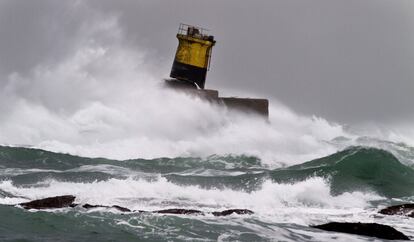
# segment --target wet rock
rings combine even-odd
[[[97,205],[85,204],[81,206],[86,209],[99,208],[114,208],[122,212],[133,212],[130,209],[116,205],[111,206]]]
[[[170,214],[179,214],[186,215],[193,214],[200,215],[204,215],[203,211],[188,209],[164,209],[166,210],[161,210],[153,211],[153,213]],[[233,214],[253,214],[253,211],[245,209],[231,209],[227,210],[214,212],[211,213],[215,216],[227,216]]]
[[[72,208],[79,206],[78,205],[80,204],[72,203],[72,204],[68,206]]]
[[[407,236],[395,229],[389,226],[375,223],[352,223],[334,222],[325,224],[312,226],[311,227],[329,231],[339,232],[367,236],[391,240],[411,240]]]
[[[103,206],[96,205],[92,205],[87,203],[81,206],[86,209],[90,209],[94,208],[103,207]]]
[[[387,215],[397,215],[408,216],[414,218],[414,204],[400,204],[402,205],[397,205],[388,207],[379,211],[379,213]]]
[[[235,214],[243,215],[244,214],[253,214],[253,211],[246,209],[228,209],[230,210],[226,210],[219,212],[213,212],[212,214],[215,216],[226,216],[230,215],[234,213]]]
[[[198,210],[188,209],[164,209],[166,210],[161,210],[153,211],[153,213],[168,214],[182,214],[187,215],[191,214],[204,215],[204,213]]]
[[[48,209],[68,207],[76,207],[81,205],[79,204],[73,203],[75,199],[75,196],[67,195],[63,196],[51,197],[20,204],[23,208],[28,209]],[[176,208],[172,209],[168,209],[160,210],[153,211],[152,213],[167,214],[190,215],[202,215],[206,214],[199,210],[189,209],[181,209]],[[116,205],[111,206],[99,205],[94,205],[86,203],[80,206],[86,209],[101,208],[114,208],[122,212],[151,213],[150,212],[138,210],[131,210],[127,208]],[[231,209],[222,211],[212,212],[213,216],[227,216],[233,214],[253,214],[253,211],[245,209]]]
[[[122,212],[132,212],[130,209],[116,205],[113,205],[112,208],[114,208]]]
[[[70,207],[73,203],[75,199],[75,196],[67,195],[63,196],[59,196],[36,200],[24,203],[20,203],[19,205],[26,209],[48,209],[59,208]]]

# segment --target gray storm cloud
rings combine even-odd
[[[414,97],[411,93],[414,89],[414,41],[413,20],[414,2],[399,0],[390,1],[382,0],[349,0],[333,1],[329,0],[239,1],[234,0],[192,1],[177,0],[171,1],[152,0],[148,1],[107,0],[62,2],[48,0],[16,1],[1,0],[0,5],[0,68],[2,83],[13,72],[23,74],[42,64],[57,62],[75,51],[88,32],[88,23],[96,18],[103,19],[117,17],[119,26],[124,35],[121,43],[131,48],[144,48],[148,55],[147,61],[167,75],[176,46],[175,32],[179,23],[183,22],[204,26],[212,30],[218,41],[213,54],[212,71],[208,75],[207,88],[222,89],[229,93],[240,91],[277,99],[281,101],[300,113],[317,115],[341,122],[352,122],[406,120],[414,114]],[[106,33],[99,41],[111,41]]]

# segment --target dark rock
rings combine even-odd
[[[329,231],[339,232],[367,236],[391,240],[410,240],[407,236],[395,229],[389,226],[375,223],[350,223],[334,222],[325,224],[312,226],[311,227]]]
[[[219,212],[213,212],[212,214],[215,216],[227,216],[233,214],[233,213],[238,214],[253,214],[253,211],[246,209],[228,209],[230,210],[226,210]]]
[[[75,196],[68,195],[64,196],[51,197],[47,198],[19,204],[26,209],[49,209],[54,208],[73,207],[79,206],[79,204],[73,203],[75,199]],[[179,209],[169,209],[159,210],[153,211],[153,213],[166,214],[175,214],[188,215],[192,214],[199,215],[205,215],[202,211],[198,210],[188,209]],[[99,208],[114,208],[122,212],[134,212],[143,213],[148,211],[143,211],[139,210],[133,211],[127,208],[116,205],[111,206],[99,205],[93,205],[86,203],[81,206],[86,209]],[[215,216],[227,216],[233,214],[253,214],[253,211],[245,209],[231,209],[211,213]]]
[[[67,195],[63,196],[59,196],[36,200],[30,202],[24,203],[20,203],[19,205],[26,209],[48,209],[59,208],[70,207],[73,203],[75,199],[75,196]]]
[[[168,214],[184,214],[186,215],[191,214],[204,215],[204,213],[198,210],[186,209],[164,209],[166,210],[161,210],[153,211],[153,213]]]
[[[97,208],[114,208],[122,212],[133,212],[130,209],[116,205],[110,206],[98,205],[84,204],[82,207],[86,209]]]
[[[106,207],[108,206],[93,205],[87,203],[81,206],[84,207],[82,208],[89,209],[101,207]]]
[[[114,208],[122,212],[132,212],[130,209],[116,205],[113,205],[112,208]]]
[[[160,210],[154,211],[154,213],[169,214],[182,214],[187,215],[191,214],[204,215],[203,211],[188,209],[166,209],[164,210]],[[252,214],[254,213],[250,210],[244,209],[228,209],[230,210],[226,210],[219,212],[213,212],[211,213],[215,216],[227,216],[233,214]]]
[[[399,215],[413,217],[414,219],[414,204],[400,204],[402,205],[397,205],[388,207],[379,211],[379,213],[387,215]]]

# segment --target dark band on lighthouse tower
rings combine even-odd
[[[184,24],[180,24],[179,30],[177,36],[179,42],[170,75],[170,77],[193,84],[195,83],[199,88],[204,89],[207,72],[209,68],[211,57],[212,49],[216,42],[213,36],[207,34],[207,30],[202,28]]]

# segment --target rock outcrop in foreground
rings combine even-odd
[[[103,208],[115,209],[122,212],[131,213],[148,213],[167,214],[190,215],[205,215],[206,213],[200,210],[176,208],[151,211],[133,210],[116,205],[111,206],[99,205],[83,204],[83,205],[74,203],[76,197],[71,195],[66,195],[64,196],[59,196],[46,198],[18,204],[25,209],[52,209],[70,207],[77,207],[79,206],[86,209]],[[375,223],[350,223],[332,222],[326,224],[310,226],[312,227],[327,231],[339,232],[367,236],[383,239],[394,240],[409,240],[408,237],[399,231],[389,226]],[[380,213],[390,215],[404,215],[413,217],[414,213],[414,204],[406,204],[389,207],[378,212]],[[248,214],[248,215],[253,214],[253,211],[246,209],[227,209],[229,210],[210,212],[214,216],[227,216],[233,214],[237,214],[241,215]]]
[[[389,226],[375,223],[356,223],[334,222],[325,224],[319,225],[310,226],[316,228],[327,231],[339,232],[367,236],[373,237],[390,240],[410,240],[408,237],[399,231]]]
[[[118,210],[122,212],[148,213],[169,214],[192,215],[205,215],[205,213],[199,210],[187,209],[179,209],[177,208],[160,210],[150,211],[135,210],[131,210],[127,208],[116,205],[110,206],[85,204],[81,205],[74,203],[75,196],[69,195],[59,196],[36,200],[30,202],[24,203],[20,203],[19,205],[26,209],[39,209],[37,210],[46,209],[52,209],[70,207],[75,207],[80,206],[86,209],[101,208],[112,208]],[[253,211],[246,209],[230,209],[228,210],[211,212],[212,215],[217,216],[227,216],[233,214],[237,214],[241,215],[246,214],[253,214]]]
[[[379,213],[387,215],[397,215],[406,216],[414,218],[414,204],[400,204],[402,205],[397,205],[388,207],[379,211]]]
[[[75,196],[67,195],[65,196],[59,196],[36,200],[29,202],[24,203],[20,203],[19,205],[26,209],[51,209],[68,207],[72,205],[75,199]]]

